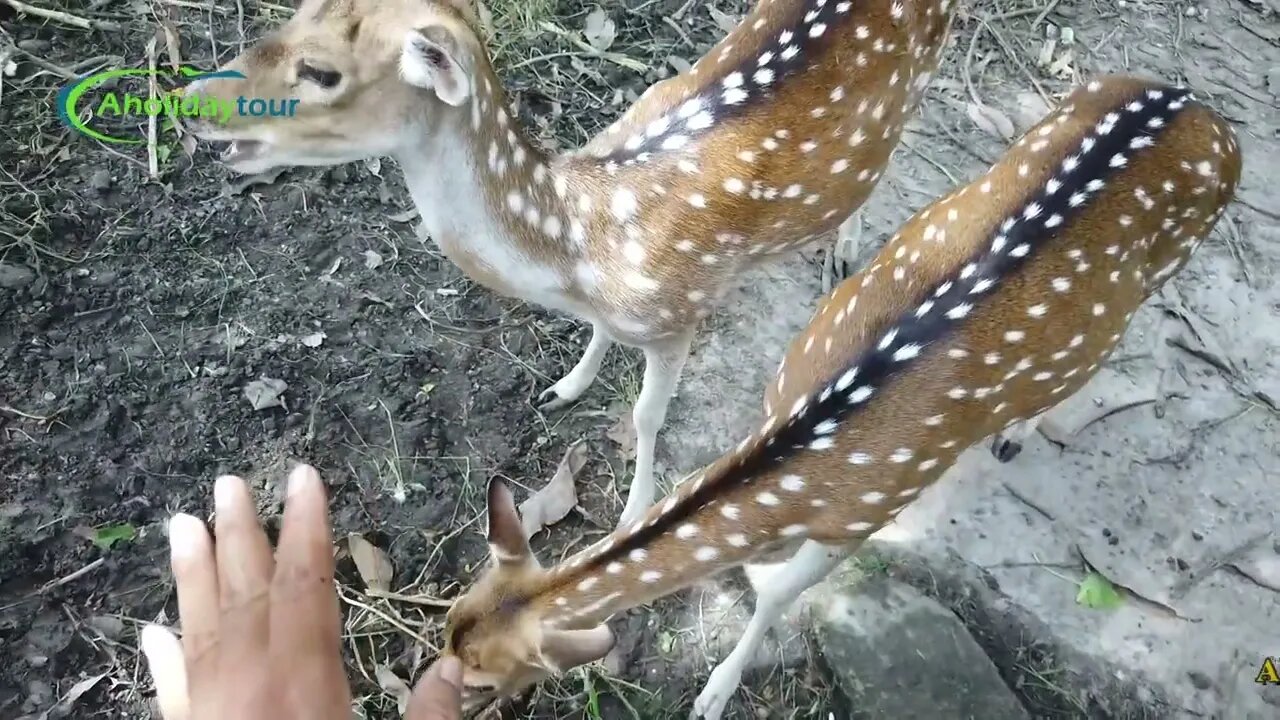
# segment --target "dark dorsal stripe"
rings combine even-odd
[[[814,0],[797,6],[788,20],[772,39],[766,40],[750,51],[736,47],[729,50],[742,56],[741,62],[722,73],[706,73],[707,81],[690,97],[646,125],[637,127],[606,154],[596,156],[603,162],[630,164],[655,152],[680,149],[696,141],[699,136],[712,127],[745,114],[764,99],[770,99],[781,84],[812,66],[812,57],[824,53],[833,42],[847,42],[842,33],[856,33],[853,23],[859,16],[858,10],[869,0]],[[715,64],[721,51],[713,49],[701,61],[708,65]]]
[[[1046,183],[1032,190],[998,226],[990,241],[946,279],[921,293],[917,304],[877,331],[877,341],[858,355],[850,365],[814,390],[790,415],[740,453],[730,465],[712,469],[700,487],[656,519],[589,560],[571,575],[579,576],[645,545],[683,522],[733,486],[747,484],[807,449],[821,451],[833,444],[829,436],[876,397],[894,376],[908,369],[916,357],[947,336],[1008,278],[1059,237],[1116,172],[1126,166],[1134,155],[1155,144],[1162,131],[1192,99],[1189,90],[1167,87],[1141,89],[1118,103],[1082,140],[1078,151],[1066,157]]]

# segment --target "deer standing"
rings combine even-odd
[[[1182,89],[1126,76],[1105,76],[1076,89],[982,176],[915,214],[866,267],[827,295],[806,329],[795,338],[766,394],[767,419],[756,433],[682,484],[642,518],[552,568],[542,568],[525,540],[510,490],[495,479],[488,489],[488,537],[493,563],[447,613],[444,651],[462,658],[468,706],[517,692],[538,679],[605,655],[614,643],[607,618],[744,564],[758,596],[753,616],[734,650],[715,670],[694,704],[693,717],[719,719],[749,659],[791,603],[942,475],[965,449],[1015,423],[1030,421],[1080,389],[1113,351],[1138,307],[1183,266],[1234,197],[1242,165],[1233,131],[1224,119]]]
[[[744,270],[840,231],[835,257],[853,262],[860,224],[856,211],[877,184],[908,117],[916,108],[947,41],[954,9],[950,0],[764,0],[686,73],[657,83],[614,124],[578,150],[550,158],[531,144],[508,110],[503,88],[490,63],[470,0],[303,0],[292,20],[225,66],[247,77],[197,80],[187,94],[232,100],[239,96],[299,99],[295,115],[280,117],[234,116],[226,126],[201,121],[190,128],[201,139],[230,142],[220,160],[235,172],[256,173],[283,166],[334,164],[389,154],[399,162],[426,229],[447,257],[479,285],[588,320],[594,332],[577,365],[541,394],[546,410],[578,399],[596,377],[608,349],[615,341],[644,350],[645,370],[633,417],[636,430],[636,466],[620,525],[634,522],[654,502],[654,448],[697,327]]]

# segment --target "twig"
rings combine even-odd
[[[1041,22],[1043,22],[1046,18],[1056,7],[1059,4],[1060,0],[1051,0],[1036,17],[1031,24],[1031,29],[1035,30]]]
[[[159,176],[156,119],[156,115],[149,112],[147,126],[147,146],[149,175],[153,180]],[[154,33],[147,43],[146,50],[148,61],[148,68],[150,72],[148,79],[149,92],[148,99],[156,99],[158,92],[158,85],[156,79],[157,59],[156,55],[157,49],[157,38]]]
[[[439,653],[439,648],[419,633],[409,627],[400,619],[351,597],[345,592],[340,583],[337,587],[341,599],[348,604],[366,611],[380,618],[416,640],[433,651]]]
[[[390,591],[386,591],[370,588],[364,592],[369,597],[393,600],[430,607],[447,609],[454,605],[452,601],[444,600],[436,598],[424,596],[412,596]]]
[[[114,22],[101,20],[94,20],[77,16],[61,11],[38,8],[17,0],[2,0],[16,10],[23,13],[87,30],[99,29],[109,31],[122,31],[123,27]]]
[[[1047,105],[1052,106],[1054,103],[1038,81],[1001,35],[988,21],[986,17],[979,17],[979,22],[992,34],[1011,61],[1024,74]]]
[[[99,558],[76,571],[66,576],[49,582],[42,586],[37,590],[37,594],[43,594],[76,580],[95,570],[105,562],[105,558]]]

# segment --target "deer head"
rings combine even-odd
[[[604,625],[576,629],[550,623],[545,618],[545,609],[538,592],[548,575],[531,551],[511,491],[495,478],[488,487],[488,540],[491,556],[490,564],[472,587],[454,603],[446,615],[444,633],[444,654],[456,655],[463,662],[464,708],[469,711],[496,698],[514,696],[537,682],[605,656],[614,647],[614,634]]]
[[[477,72],[488,71],[488,61],[470,0],[302,0],[293,18],[222,68],[244,76],[197,79],[185,93],[234,105],[236,109],[224,123],[202,118],[188,124],[200,139],[230,143],[220,159],[234,171],[249,174],[280,167],[304,165],[325,166],[396,153],[398,148],[417,145],[445,124],[466,116],[462,107],[473,91]]]

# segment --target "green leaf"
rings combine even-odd
[[[172,152],[172,146],[165,144],[157,145],[157,160],[162,163],[167,162]]]
[[[1119,606],[1123,600],[1122,596],[1106,578],[1095,572],[1090,572],[1079,584],[1076,599],[1077,603],[1093,609],[1112,609]]]
[[[136,528],[129,523],[104,526],[94,529],[91,541],[97,546],[105,550],[111,549],[119,541],[129,541],[135,538],[137,534]]]

